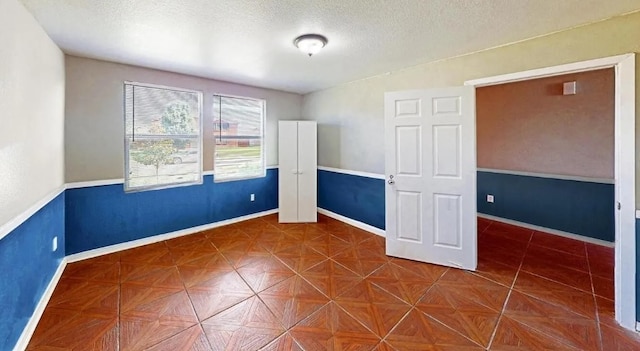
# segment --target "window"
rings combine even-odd
[[[164,188],[170,186],[201,183],[201,126],[202,96],[200,92],[157,86],[125,82],[125,191],[131,191]]]
[[[264,148],[264,121],[265,101],[257,99],[216,95],[213,102],[214,132],[216,147],[214,156],[215,174],[214,178],[215,182],[260,177],[265,176]]]

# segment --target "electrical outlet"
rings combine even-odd
[[[58,245],[58,238],[59,237],[55,236],[52,241],[52,252],[53,252],[57,251]]]
[[[250,200],[251,202],[255,201],[255,194],[251,194],[250,196]]]
[[[494,195],[487,195],[487,202],[490,203],[494,203]]]

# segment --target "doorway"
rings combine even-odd
[[[615,189],[615,271],[614,275],[615,295],[615,312],[616,320],[625,328],[635,330],[636,326],[636,289],[635,276],[636,272],[635,213],[635,53],[617,56],[503,75],[484,78],[465,82],[465,86],[481,87],[587,71],[609,68],[615,68],[615,144],[614,148],[615,156],[614,167]]]

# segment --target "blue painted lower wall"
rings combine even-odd
[[[497,173],[478,171],[477,179],[478,212],[490,215],[612,242],[614,238],[614,184],[608,184]],[[381,229],[385,229],[385,207],[384,180],[329,171],[318,170],[318,199],[319,207]],[[486,203],[486,194],[493,194],[496,200],[494,204]]]
[[[499,217],[607,241],[613,242],[615,237],[614,216],[614,184],[608,184],[556,179],[478,171],[477,176],[477,190],[478,212]],[[486,203],[486,194],[494,194],[496,203]]]
[[[636,278],[636,321],[640,322],[640,219],[636,219]]]
[[[65,203],[65,196],[64,191],[34,214],[0,241],[0,350],[11,350],[17,342],[23,330],[27,324],[43,294],[65,255],[64,217]],[[52,241],[54,236],[58,236],[58,248],[57,252],[52,252]]]
[[[381,229],[385,229],[385,201],[384,180],[322,170],[318,170],[318,206],[321,208]]]
[[[71,254],[202,225],[269,210],[276,209],[278,205],[278,183],[277,169],[268,169],[266,177],[246,180],[214,183],[212,176],[204,176],[203,184],[158,190],[130,193],[125,193],[122,184],[73,189],[66,190],[66,253]],[[250,198],[251,193],[255,194],[255,201],[251,203]]]

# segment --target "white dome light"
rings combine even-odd
[[[314,34],[308,34],[297,37],[294,41],[294,45],[300,50],[310,56],[318,52],[327,44],[327,40],[325,36]]]

